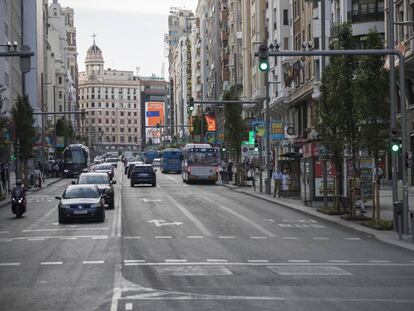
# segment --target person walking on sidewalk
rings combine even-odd
[[[283,197],[287,198],[288,196],[290,180],[291,179],[289,174],[288,174],[287,170],[285,170],[283,171],[282,180],[282,187]]]
[[[273,197],[276,197],[277,194],[279,198],[281,196],[281,192],[282,178],[283,175],[279,168],[274,172],[273,171],[272,178],[274,182],[274,190]]]

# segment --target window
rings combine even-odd
[[[112,118],[112,124],[115,124],[116,123],[114,118],[113,120]]]
[[[124,143],[124,136],[120,136],[120,142],[123,143]]]
[[[57,83],[62,84],[62,77],[59,77],[58,81],[59,79],[59,82]]]
[[[128,111],[128,116],[131,116],[131,112]]]
[[[120,124],[124,124],[124,119],[120,119]]]
[[[124,116],[124,112],[122,110],[120,113],[120,116]]]
[[[128,124],[131,124],[131,119],[128,119]]]
[[[131,133],[131,128],[128,128],[128,132]]]
[[[115,132],[115,128],[112,128],[112,132]]]
[[[134,112],[134,116],[137,116],[137,112]]]
[[[285,26],[289,25],[289,11],[287,10],[283,10],[283,25],[287,25]]]
[[[105,115],[108,116],[109,116],[109,111],[105,111]]]
[[[120,128],[120,132],[123,133],[124,132],[124,128]]]

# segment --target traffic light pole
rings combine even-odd
[[[386,49],[371,49],[363,50],[359,49],[355,50],[331,50],[291,51],[274,51],[268,53],[268,56],[274,57],[289,56],[297,56],[301,57],[308,56],[358,56],[363,55],[368,56],[395,56],[399,58],[399,85],[400,95],[401,115],[402,149],[402,155],[405,156],[407,151],[407,135],[406,112],[405,85],[405,68],[404,55],[399,51],[392,48]],[[409,216],[408,213],[409,209],[408,202],[408,177],[407,173],[408,171],[406,165],[402,165],[401,172],[402,170],[403,194],[403,231],[406,235],[408,231]],[[397,173],[395,163],[393,163],[393,180],[397,178]],[[391,124],[395,118],[395,109],[391,109]],[[254,56],[259,57],[259,53],[257,51]],[[394,57],[389,57],[392,61]],[[391,102],[395,99],[391,98]]]
[[[271,152],[270,147],[270,137],[271,139],[270,130],[270,108],[269,85],[268,72],[266,72],[265,75],[265,109],[266,131],[266,160],[267,176],[267,180],[265,192],[270,195],[271,193],[271,169],[270,156]]]

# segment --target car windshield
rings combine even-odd
[[[109,158],[105,161],[108,162],[116,162],[119,160],[116,158]]]
[[[133,170],[133,172],[153,172],[153,168],[150,166],[135,166]]]
[[[85,187],[81,188],[82,187],[77,187],[75,188],[67,188],[63,195],[64,200],[65,199],[84,198],[99,198],[99,192],[94,188]]]
[[[108,170],[112,169],[112,165],[99,165],[95,167],[95,170]]]
[[[81,175],[79,179],[79,184],[109,184],[109,179],[107,175]]]

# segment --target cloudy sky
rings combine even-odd
[[[128,70],[135,70],[140,66],[140,75],[161,74],[162,63],[165,63],[165,76],[168,76],[168,60],[165,56],[164,33],[168,33],[168,16],[170,7],[177,7],[195,10],[198,0],[58,0],[63,7],[69,6],[75,10],[75,25],[77,30],[78,61],[80,70],[84,70],[84,61],[87,49],[92,45],[92,34],[96,33],[96,44],[102,49],[105,62],[105,68]]]

